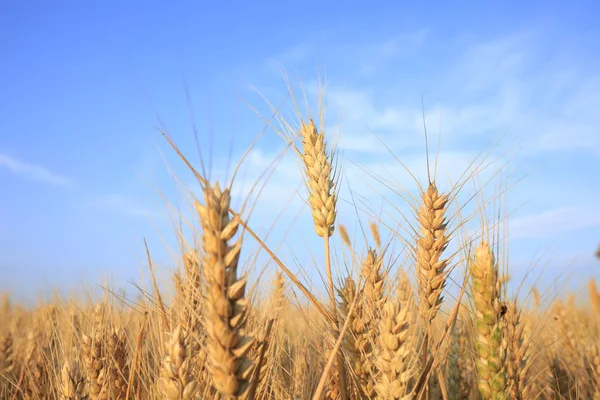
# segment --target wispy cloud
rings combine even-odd
[[[146,206],[144,205],[142,201],[122,194],[114,193],[110,193],[98,197],[88,202],[87,206],[93,209],[104,210],[109,210],[120,214],[134,217],[149,218],[154,217],[154,213]]]
[[[367,77],[372,77],[376,74],[387,64],[392,60],[400,58],[407,59],[414,56],[425,44],[429,33],[428,29],[423,28],[412,32],[398,34],[388,39],[381,42],[371,43],[360,46],[351,46],[352,48],[347,49],[348,53],[354,54],[355,59],[360,59],[361,61],[357,67],[359,73]]]
[[[267,69],[280,74],[282,66],[287,66],[306,61],[310,59],[314,61],[315,60],[314,56],[315,48],[312,44],[306,43],[300,43],[266,59],[264,64]]]
[[[548,210],[543,212],[515,218],[510,223],[511,237],[516,239],[535,238],[548,238],[575,231],[588,228],[592,228],[600,226],[600,217],[594,207],[574,206]]]
[[[57,186],[69,186],[73,183],[69,178],[55,173],[42,166],[29,163],[23,161],[5,154],[0,154],[0,166],[8,170],[14,174],[28,179],[35,180]]]
[[[365,153],[381,151],[381,147],[367,131],[366,126],[373,129],[391,148],[404,149],[423,146],[423,116],[419,97],[422,92],[425,96],[425,118],[429,128],[442,129],[444,143],[456,146],[475,140],[485,143],[492,133],[498,138],[506,133],[511,143],[522,143],[523,151],[531,156],[550,152],[581,151],[595,155],[600,154],[600,137],[597,133],[598,115],[595,110],[600,102],[600,76],[593,64],[585,65],[570,61],[569,50],[560,48],[550,51],[539,38],[541,34],[528,31],[482,41],[447,43],[454,51],[437,62],[443,62],[444,68],[433,75],[424,75],[419,61],[439,52],[433,43],[428,41],[429,31],[423,30],[401,36],[385,39],[344,51],[345,45],[336,46],[335,60],[345,60],[348,54],[354,55],[358,52],[372,55],[367,57],[356,57],[351,67],[344,65],[344,74],[363,74],[365,70],[378,70],[377,75],[366,84],[360,84],[360,78],[353,86],[330,84],[327,89],[329,115],[340,115],[343,121],[343,140],[341,144],[351,150]],[[311,82],[304,86],[309,95],[316,94],[318,84]],[[405,50],[415,55],[415,60],[404,58]],[[298,55],[298,48],[292,47],[288,53]],[[400,66],[408,72],[399,75],[397,70]],[[333,62],[330,69],[335,71],[337,63]],[[452,97],[443,97],[452,92]]]

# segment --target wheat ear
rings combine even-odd
[[[532,397],[532,388],[529,379],[529,370],[532,364],[529,348],[529,341],[524,340],[524,326],[521,316],[521,311],[518,307],[515,301],[508,303],[505,318],[505,333],[507,344],[507,381],[508,391],[511,399],[520,400],[528,399]]]
[[[449,243],[449,237],[447,233],[447,222],[445,216],[448,204],[448,195],[440,195],[435,183],[429,183],[427,190],[422,192],[421,205],[417,213],[419,225],[416,244],[416,267],[418,279],[419,297],[419,311],[424,323],[424,329],[421,350],[421,364],[425,366],[428,356],[428,350],[433,344],[431,334],[431,324],[440,309],[443,299],[442,293],[446,284],[446,268],[449,260],[440,258]],[[439,368],[437,371],[439,384],[446,385],[442,378]],[[425,399],[429,398],[428,389],[426,389]]]
[[[318,236],[326,238],[330,237],[334,231],[334,225],[336,217],[336,205],[337,199],[335,193],[333,193],[334,186],[332,165],[331,158],[327,151],[325,139],[323,133],[319,133],[312,118],[308,123],[301,122],[300,134],[302,141],[302,151],[301,155],[305,168],[309,196],[308,200],[311,207],[314,224],[314,228]]]
[[[102,302],[95,307],[94,312],[95,324],[94,322],[93,330],[89,336],[84,334],[82,336],[82,351],[88,384],[89,400],[100,400],[108,397],[109,385],[108,379],[110,375],[108,371],[109,366],[107,361],[106,352],[107,345],[105,341],[107,328],[104,320],[105,308]]]
[[[420,230],[418,236],[416,249],[417,253],[416,257],[420,298],[419,307],[420,312],[426,324],[430,323],[436,316],[441,306],[443,299],[442,293],[446,283],[445,270],[448,264],[448,259],[441,259],[441,255],[448,245],[449,239],[447,232],[447,222],[445,217],[448,201],[448,195],[440,195],[435,185],[430,183],[426,192],[422,196],[422,203],[418,215]]]
[[[314,225],[315,233],[324,239],[326,272],[330,299],[331,313],[333,318],[332,325],[334,337],[339,337],[339,325],[337,317],[335,291],[331,267],[329,238],[333,235],[336,216],[336,207],[337,199],[334,189],[335,185],[332,158],[328,152],[324,132],[319,133],[314,122],[311,118],[308,123],[301,121],[300,134],[302,142],[302,151],[300,152],[305,168],[306,181]],[[343,400],[348,398],[345,366],[343,356],[340,350],[337,356],[337,364],[340,386],[340,393]]]
[[[108,335],[107,348],[110,355],[110,367],[108,370],[110,373],[111,398],[118,400],[125,400],[128,388],[129,367],[128,362],[128,347],[127,332],[123,329],[115,329]]]
[[[191,372],[192,368],[192,347],[190,343],[190,338],[186,333],[184,328],[179,324],[172,333],[170,340],[167,345],[167,353],[162,363],[159,383],[162,394],[169,400],[189,400],[193,398],[198,389],[198,385]]]
[[[483,398],[496,400],[507,399],[504,362],[505,358],[503,343],[499,297],[498,269],[493,252],[487,242],[482,241],[475,251],[474,259],[470,263],[471,285],[476,314],[477,345],[476,346],[478,357],[477,361],[478,381],[479,390]]]
[[[410,307],[401,308],[399,303],[388,299],[383,308],[383,316],[380,321],[379,346],[376,363],[380,373],[376,387],[378,398],[387,400],[406,399],[410,398],[409,382],[412,376],[410,367],[411,363],[410,322]]]
[[[66,361],[61,370],[60,390],[59,397],[60,400],[82,400],[86,398],[84,390],[85,390],[85,379],[80,370],[79,365],[76,361],[74,362]]]
[[[8,376],[13,373],[14,365],[14,344],[12,335],[10,331],[0,336],[0,375],[4,376]]]
[[[253,344],[253,339],[245,335],[247,302],[245,298],[246,278],[238,279],[237,267],[241,249],[241,238],[230,244],[239,227],[238,218],[230,219],[229,213],[230,195],[229,189],[221,190],[217,182],[213,188],[207,185],[203,186],[205,204],[195,203],[202,224],[203,234],[204,258],[203,262],[206,291],[206,310],[204,323],[207,335],[206,348],[208,359],[208,366],[215,389],[224,397],[230,399],[243,398],[247,392],[252,371],[252,363],[246,355]]]
[[[356,332],[359,351],[360,368],[356,371],[359,377],[361,387],[363,394],[372,399],[376,395],[375,386],[376,367],[374,364],[374,353],[373,344],[375,343],[377,334],[377,327],[382,307],[385,302],[384,293],[384,277],[382,271],[382,259],[374,249],[369,249],[366,258],[363,263],[362,272],[365,282],[363,296],[358,299],[357,312],[357,317],[360,321],[361,331]]]
[[[49,393],[50,378],[48,368],[47,358],[48,346],[40,345],[44,340],[43,335],[37,330],[33,330],[28,336],[28,351],[30,363],[26,366],[25,370],[29,371],[28,390],[30,397],[37,399],[45,399]]]

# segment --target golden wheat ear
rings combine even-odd
[[[178,325],[172,333],[169,341],[167,345],[167,353],[162,362],[160,373],[159,387],[161,392],[165,399],[170,400],[192,400],[199,388],[197,383],[192,374],[192,348],[189,337],[182,326]]]
[[[85,397],[85,380],[80,370],[79,365],[76,361],[71,362],[67,361],[64,364],[61,370],[60,379],[60,385],[59,400],[83,400]]]
[[[196,207],[202,227],[203,235],[203,262],[205,282],[206,308],[204,323],[207,335],[206,344],[209,370],[214,388],[222,395],[228,398],[244,397],[249,388],[253,365],[247,354],[253,344],[253,339],[245,334],[248,302],[245,298],[246,278],[238,278],[238,262],[241,251],[241,237],[234,242],[233,238],[238,231],[239,221],[236,217],[231,219],[229,214],[230,196],[229,188],[222,191],[218,183],[213,186],[203,185],[204,204],[197,203]]]
[[[2,375],[7,377],[11,375],[13,371],[15,362],[14,345],[13,337],[12,332],[8,331],[0,336],[0,370]]]
[[[505,371],[506,356],[503,341],[502,318],[500,313],[498,269],[492,249],[487,242],[482,241],[476,249],[474,256],[470,263],[471,284],[473,300],[476,312],[477,344],[476,348],[478,356],[477,365],[479,391],[484,399],[507,399]]]
[[[443,300],[442,293],[446,285],[446,268],[448,264],[448,260],[441,257],[449,242],[447,227],[446,213],[448,205],[448,196],[439,194],[437,187],[431,183],[422,196],[422,203],[417,217],[420,225],[419,235],[417,240],[416,251],[417,269],[420,297],[419,310],[427,326],[431,323],[439,311]]]
[[[327,289],[329,294],[332,322],[333,337],[338,337],[340,331],[337,316],[336,291],[334,286],[331,266],[330,245],[330,238],[335,230],[337,195],[335,191],[336,184],[334,176],[333,154],[328,151],[324,132],[320,132],[311,117],[308,122],[301,120],[298,136],[302,142],[302,149],[298,150],[304,166],[305,181],[308,192],[308,199],[311,209],[314,228],[317,235],[324,239],[325,269],[327,280]],[[336,360],[337,373],[339,378],[339,389],[341,398],[345,400],[348,396],[348,387],[344,357],[340,350]]]
[[[413,328],[410,323],[411,317],[410,301],[402,306],[400,301],[387,299],[383,307],[382,317],[379,323],[378,348],[376,360],[376,364],[380,372],[375,389],[379,397],[383,399],[409,399],[411,390],[410,383],[414,373],[412,369],[414,355],[411,330]]]
[[[504,334],[507,346],[507,359],[506,363],[507,383],[508,393],[510,398],[523,399],[534,397],[532,388],[532,384],[529,371],[532,365],[532,356],[530,350],[530,341],[525,338],[525,325],[520,307],[515,300],[514,300],[505,305],[504,316]]]

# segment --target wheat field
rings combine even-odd
[[[519,294],[520,282],[511,281],[501,218],[491,217],[500,206],[476,194],[466,205],[459,194],[468,185],[486,186],[478,177],[485,160],[448,188],[432,172],[415,193],[405,191],[397,198],[412,210],[402,215],[408,229],[401,233],[383,216],[374,215],[357,206],[357,218],[364,222],[363,240],[355,240],[338,214],[340,171],[336,150],[327,134],[320,106],[316,117],[298,111],[296,121],[281,120],[281,136],[295,153],[304,175],[306,201],[315,228],[303,235],[317,235],[323,257],[315,262],[326,289],[321,293],[310,289],[306,281],[280,258],[280,251],[269,247],[248,221],[246,210],[232,208],[233,182],[214,182],[199,171],[165,133],[166,141],[195,175],[201,196],[195,197],[193,218],[198,228],[192,237],[178,237],[183,247],[168,288],[157,280],[152,268],[152,285],[137,302],[127,302],[109,291],[97,302],[58,298],[29,309],[13,302],[4,295],[0,312],[0,399],[167,399],[171,400],[220,399],[600,399],[600,289],[590,279],[587,294],[558,298],[547,290],[532,287]],[[270,260],[274,273],[265,280],[247,272],[254,253],[246,251],[248,242],[256,243]]]

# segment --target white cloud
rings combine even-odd
[[[55,173],[41,166],[25,162],[5,154],[0,154],[0,167],[3,167],[16,175],[46,183],[58,186],[68,186],[72,183],[70,179],[64,176]]]
[[[150,218],[154,216],[154,213],[148,207],[144,205],[142,201],[122,194],[112,193],[103,195],[91,200],[87,203],[88,207],[95,209],[107,209],[121,214],[135,217]]]
[[[600,218],[595,207],[575,206],[552,209],[547,211],[521,217],[513,218],[510,222],[510,226],[511,238],[517,239],[534,238],[549,238],[583,229],[596,227],[600,226]]]
[[[540,44],[539,35],[532,31],[513,34],[481,42],[459,43],[448,42],[448,47],[457,50],[437,62],[444,64],[429,77],[420,72],[418,62],[396,56],[408,48],[426,60],[429,51],[437,51],[426,39],[429,33],[424,30],[370,44],[351,47],[343,44],[334,50],[340,61],[332,59],[333,65],[327,65],[335,82],[335,68],[342,68],[344,75],[360,74],[361,69],[385,68],[366,84],[356,85],[328,85],[327,95],[329,115],[341,116],[343,128],[341,146],[352,151],[375,154],[384,151],[368,131],[367,127],[373,129],[389,146],[405,149],[423,146],[423,125],[420,95],[425,89],[425,118],[430,132],[436,135],[441,125],[443,140],[447,145],[459,146],[477,139],[477,146],[496,140],[506,133],[510,143],[522,143],[524,153],[531,155],[560,151],[583,151],[600,155],[600,138],[596,128],[600,122],[596,109],[600,103],[600,77],[595,68],[583,66],[557,50],[551,53]],[[309,95],[315,97],[318,85],[313,81],[303,85]],[[355,56],[352,64],[343,63],[347,55]],[[330,124],[330,131],[334,130],[339,126]],[[370,57],[356,56],[371,53]],[[398,73],[400,65],[405,72]],[[304,52],[311,47],[303,46]],[[303,57],[308,63],[310,57]]]

